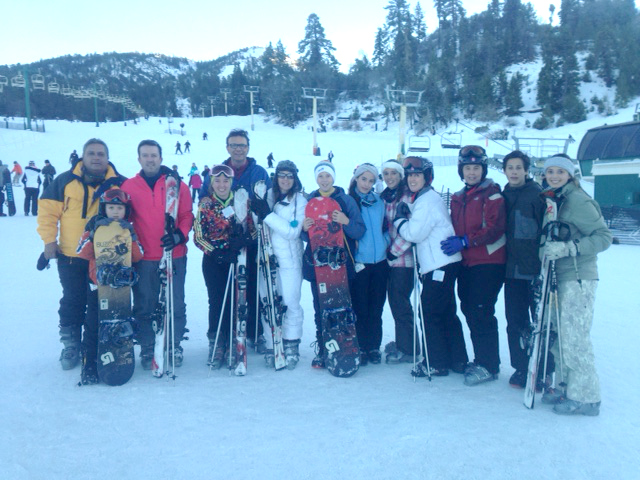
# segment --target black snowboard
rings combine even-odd
[[[100,380],[107,385],[117,386],[125,383],[133,376],[135,365],[131,302],[131,286],[125,286],[116,288],[106,285],[101,285],[99,280],[98,287],[99,320],[97,369]],[[114,221],[108,225],[98,227],[94,235],[94,246],[97,270],[114,266],[120,266],[131,267],[131,235],[129,230],[122,228],[118,222]]]

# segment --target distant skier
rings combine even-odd
[[[273,168],[273,164],[274,160],[273,153],[270,153],[267,158],[268,164],[268,168]]]
[[[178,140],[175,147],[176,148],[175,153],[176,154],[181,153],[179,154],[183,154],[181,147],[181,144]]]
[[[6,187],[4,186],[12,181],[10,175],[8,168],[3,164],[0,159],[0,217],[3,217],[7,215],[3,211],[4,204],[5,200],[5,196],[4,191]]]
[[[187,140],[184,145],[185,149],[185,153],[190,153],[190,145],[191,145],[189,141]]]
[[[201,176],[200,176],[197,171],[190,174],[189,182],[188,184],[192,191],[192,202],[195,202],[196,197],[199,191],[203,184]]]
[[[332,151],[329,151],[328,156],[328,158],[327,156],[329,162],[332,163],[332,159],[334,158],[334,155]]]
[[[10,172],[14,174],[12,184],[15,186],[20,186],[20,182],[23,172],[23,170],[20,164],[16,161],[13,162],[14,167]]]
[[[41,170],[37,168],[34,161],[30,161],[24,172],[22,182],[25,186],[25,195],[24,206],[25,216],[29,216],[29,211],[31,211],[32,215],[37,216],[38,208],[38,198],[40,187],[42,181],[40,175]]]
[[[202,137],[203,141],[209,140],[208,139],[208,134],[205,132],[204,132]]]
[[[42,170],[41,173],[43,177],[43,190],[47,188],[52,181],[56,174],[56,169],[51,164],[49,160],[45,160],[45,165]]]
[[[78,159],[79,158],[77,153],[76,150],[72,150],[74,151],[70,154],[69,161],[69,162],[72,166]]]

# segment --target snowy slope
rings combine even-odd
[[[308,344],[314,339],[313,310],[309,284],[303,283],[304,332],[298,369],[278,372],[264,368],[261,356],[249,354],[249,372],[245,378],[231,377],[225,369],[208,374],[206,362],[207,295],[201,272],[201,252],[190,243],[186,292],[190,340],[185,343],[185,361],[175,381],[155,378],[138,367],[131,382],[121,387],[77,387],[79,369],[63,372],[58,361],[57,307],[61,291],[55,268],[37,273],[34,265],[43,245],[35,232],[36,219],[21,215],[22,188],[16,192],[19,214],[0,219],[1,325],[6,346],[0,352],[5,374],[0,400],[0,479],[90,479],[101,478],[144,479],[279,479],[283,478],[428,479],[634,479],[640,470],[640,416],[635,398],[640,388],[640,380],[634,369],[640,328],[637,318],[640,302],[636,293],[640,248],[616,244],[599,256],[601,282],[597,295],[593,339],[604,401],[599,418],[567,418],[555,416],[544,404],[529,412],[522,404],[522,391],[508,387],[510,369],[501,296],[496,312],[500,323],[502,371],[499,381],[472,388],[464,386],[460,375],[413,382],[408,366],[371,365],[363,368],[351,379],[338,379],[309,367],[313,354]],[[80,151],[85,140],[96,135],[108,143],[112,160],[125,176],[137,173],[136,144],[144,138],[156,138],[164,147],[164,162],[186,174],[193,161],[201,168],[225,160],[224,138],[232,127],[250,128],[248,116],[209,119],[184,119],[189,137],[164,134],[166,120],[151,119],[138,125],[47,122],[47,134],[0,130],[0,159],[7,162],[50,159],[59,172],[65,168],[72,148]],[[299,165],[301,179],[309,192],[315,187],[312,170],[318,158],[311,155],[312,135],[304,126],[294,130],[258,121],[251,137],[251,155],[266,167],[266,156],[272,151],[277,161],[288,157]],[[397,133],[330,133],[318,137],[323,154],[333,149],[338,185],[346,186],[355,165],[367,160],[376,164],[396,155]],[[462,186],[454,167],[436,167],[434,187],[456,190]],[[173,155],[173,146],[178,138],[192,142],[192,155]],[[387,309],[384,316],[383,345],[393,339],[393,321]],[[587,125],[562,127],[579,141]],[[430,155],[452,155],[435,145]],[[504,185],[504,176],[493,170],[490,175]],[[469,134],[464,143],[480,141]],[[205,130],[211,140],[200,140]]]

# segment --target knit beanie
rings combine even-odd
[[[571,177],[573,177],[575,172],[575,166],[573,162],[569,159],[561,156],[554,156],[549,158],[545,161],[544,168],[545,172],[549,167],[557,167],[563,169],[568,172]]]
[[[334,182],[336,177],[335,173],[335,169],[333,165],[329,162],[325,161],[320,161],[314,168],[314,175],[317,181],[317,179],[319,174],[323,172],[326,172],[330,174],[334,180]]]
[[[391,169],[396,170],[399,174],[401,179],[405,178],[404,177],[404,169],[402,165],[398,162],[395,160],[389,160],[384,163],[383,164],[381,168],[381,169],[383,173],[385,169]]]
[[[375,179],[378,179],[378,172],[377,168],[373,165],[369,163],[364,163],[356,167],[354,174],[354,178],[356,178],[363,174],[363,173],[368,172],[372,173]]]

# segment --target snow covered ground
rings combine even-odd
[[[500,324],[502,373],[498,381],[472,388],[464,386],[460,375],[413,382],[408,366],[370,365],[362,368],[352,379],[339,379],[310,368],[314,335],[312,300],[308,283],[302,284],[305,321],[301,362],[296,370],[276,372],[265,368],[261,356],[250,354],[248,376],[239,379],[223,369],[209,374],[206,364],[207,295],[201,272],[201,252],[190,243],[186,292],[190,340],[184,343],[186,359],[175,380],[157,379],[138,367],[131,381],[122,387],[76,387],[80,370],[62,371],[58,361],[57,305],[61,292],[55,267],[38,273],[34,266],[43,246],[35,230],[36,218],[22,215],[22,188],[16,189],[18,215],[0,219],[0,323],[5,344],[0,357],[5,372],[0,393],[0,479],[206,479],[320,479],[324,478],[387,479],[635,479],[640,471],[640,415],[636,399],[640,386],[637,373],[640,301],[637,286],[640,247],[615,245],[599,256],[600,279],[592,334],[603,397],[600,417],[559,418],[541,403],[531,412],[522,405],[523,392],[507,386],[512,370],[509,364],[502,296],[496,309]],[[40,168],[47,157],[60,172],[68,166],[68,154],[94,135],[108,142],[112,161],[127,177],[137,173],[136,144],[147,137],[158,140],[164,147],[164,164],[177,165],[184,176],[194,161],[200,169],[225,160],[224,138],[231,128],[251,126],[248,116],[209,119],[183,119],[187,136],[165,135],[166,119],[101,125],[48,121],[46,134],[0,130],[0,158],[5,163],[35,161]],[[332,149],[337,170],[337,184],[346,187],[354,167],[365,160],[377,164],[396,155],[397,132],[334,132],[318,135],[323,156]],[[266,123],[259,116],[251,136],[251,154],[265,167],[267,154],[297,162],[307,192],[315,188],[312,169],[319,157],[312,157],[312,134],[305,126],[294,130]],[[605,122],[601,118],[549,132],[521,132],[520,136],[573,136],[572,157],[586,129]],[[462,186],[454,167],[436,167],[434,187],[456,190]],[[383,346],[393,338],[393,319],[385,310]],[[173,155],[176,140],[192,142],[191,154]],[[452,155],[434,140],[429,156]],[[611,123],[631,119],[629,109],[605,121]],[[463,143],[484,143],[478,136],[465,132]],[[503,185],[506,181],[500,171],[489,174]],[[508,153],[489,144],[488,153]],[[206,130],[210,141],[200,140]],[[471,342],[466,345],[472,359]]]

